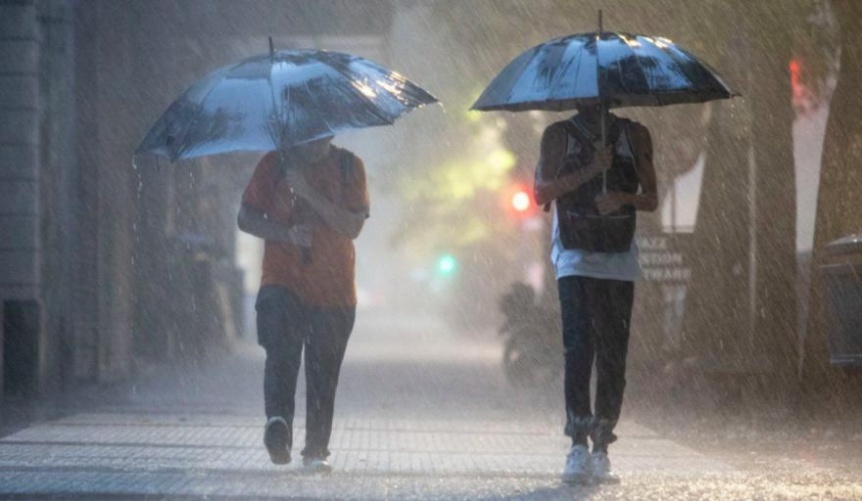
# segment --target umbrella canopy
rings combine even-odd
[[[642,35],[601,31],[556,38],[532,48],[518,56],[495,77],[471,108],[480,111],[503,110],[513,111],[534,110],[560,111],[575,108],[580,105],[603,103],[610,107],[641,106],[660,106],[681,103],[693,103],[732,97],[736,95],[711,68],[691,54],[667,39]]]
[[[315,50],[294,50],[290,51],[273,51],[228,65],[213,72],[194,84],[173,102],[148,133],[136,152],[168,156],[171,161],[234,151],[272,151],[359,128],[392,124],[398,117],[415,108],[438,101],[432,95],[400,75],[364,58],[349,54]]]

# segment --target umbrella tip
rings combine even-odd
[[[274,45],[273,40],[271,36],[268,37],[269,42],[269,46],[270,54],[271,58],[274,58]]]
[[[602,9],[598,9],[598,24],[599,32],[603,32],[603,13]]]

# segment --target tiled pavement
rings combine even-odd
[[[423,486],[431,490],[420,489],[420,497],[437,497],[456,485],[466,489],[460,495],[475,493],[476,485],[487,485],[484,494],[492,495],[495,488],[505,487],[510,491],[518,486],[535,484],[555,486],[566,444],[554,431],[541,426],[524,426],[520,422],[437,420],[344,419],[339,422],[332,439],[334,475],[326,479],[304,475],[298,466],[276,467],[270,464],[261,446],[261,419],[254,417],[207,415],[173,416],[168,415],[81,413],[23,430],[0,441],[0,493],[83,494],[87,493],[180,495],[263,496],[295,494],[304,496],[385,498],[394,485]],[[643,473],[674,468],[678,475],[698,476],[731,472],[731,467],[664,440],[628,421],[620,431],[628,444],[615,455],[618,470]],[[301,420],[297,432],[302,432]]]
[[[66,417],[33,425],[0,440],[0,498],[101,499],[223,499],[244,498],[345,499],[748,499],[758,493],[760,499],[789,499],[822,494],[826,484],[833,499],[862,499],[862,483],[828,470],[810,468],[800,477],[775,471],[759,472],[742,471],[724,458],[711,457],[667,440],[627,418],[619,427],[620,442],[612,447],[614,466],[623,478],[622,486],[562,487],[557,479],[566,452],[557,392],[516,392],[504,383],[498,367],[499,345],[495,340],[455,337],[442,324],[409,321],[402,325],[359,323],[345,364],[331,446],[334,474],[324,477],[305,474],[298,466],[277,467],[270,464],[263,448],[260,386],[262,354],[255,346],[240,347],[236,354],[206,368],[170,369],[151,374],[128,386],[122,398],[84,400],[71,405]],[[298,393],[295,456],[301,447],[304,429],[302,380]]]
[[[226,416],[146,416],[131,414],[78,414],[24,430],[0,441],[0,467],[3,471],[37,468],[112,471],[180,471],[188,469],[211,472],[236,470],[251,473],[298,470],[294,467],[281,468],[271,465],[261,446],[262,430],[258,419]],[[442,421],[415,422],[380,419],[344,419],[333,433],[333,465],[338,472],[350,475],[427,475],[484,477],[531,476],[555,478],[565,451],[565,442],[547,430],[523,430],[516,422],[507,427],[497,423]],[[666,440],[628,421],[620,431],[630,445],[615,452],[616,465],[621,470],[649,471],[670,466],[680,473],[726,472],[733,469],[721,462],[708,459]],[[661,466],[653,460],[656,456],[662,456]],[[303,432],[301,421],[297,432]]]

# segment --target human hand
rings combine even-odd
[[[596,197],[596,204],[600,214],[605,215],[618,211],[626,202],[624,193],[616,192],[607,192],[601,194]]]

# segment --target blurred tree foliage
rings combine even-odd
[[[516,160],[512,153],[501,144],[499,129],[482,121],[475,112],[456,111],[451,114],[456,115],[454,127],[461,131],[463,150],[448,152],[452,155],[442,157],[440,162],[419,175],[411,175],[402,181],[400,192],[411,208],[394,237],[395,245],[420,243],[425,247],[435,252],[442,249],[433,249],[441,242],[445,242],[446,250],[469,246],[488,239],[492,236],[494,229],[502,223],[498,216],[502,208],[501,191],[507,184]]]

